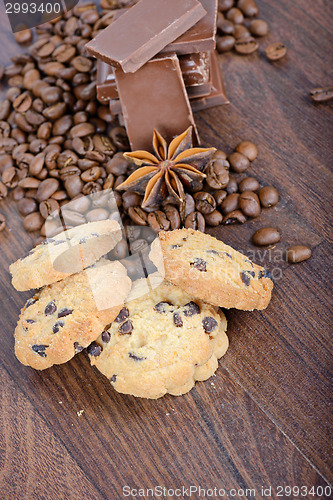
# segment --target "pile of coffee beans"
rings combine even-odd
[[[269,32],[269,27],[266,21],[259,19],[252,19],[260,13],[257,5],[254,0],[218,0],[217,39],[217,49],[219,53],[224,53],[233,50],[242,55],[249,55],[257,51],[259,47],[258,38],[266,36]],[[280,42],[269,45],[266,50],[266,57],[271,61],[275,61],[285,56],[286,52],[286,47]]]

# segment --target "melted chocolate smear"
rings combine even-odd
[[[50,301],[45,308],[44,313],[46,316],[54,314],[56,312],[57,308],[54,301]]]
[[[201,272],[205,272],[207,271],[206,266],[207,262],[200,258],[195,258],[193,262],[190,263],[190,265],[194,267],[196,269]]]
[[[247,271],[242,271],[240,274],[240,276],[243,282],[246,286],[249,286],[251,281],[251,277],[253,278],[255,277],[255,273],[254,271],[250,271],[246,270]]]
[[[42,357],[46,358],[47,356],[45,352],[45,349],[49,346],[47,345],[42,345],[44,344],[38,345],[34,344],[36,345],[32,345],[32,350],[38,354]]]
[[[138,356],[133,353],[129,352],[129,357],[135,361],[142,361],[148,358],[145,357],[142,357]]]
[[[214,318],[210,317],[205,317],[202,321],[203,326],[205,333],[209,334],[210,333],[214,331],[218,325],[217,321]]]

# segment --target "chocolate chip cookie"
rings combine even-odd
[[[115,389],[119,392],[145,398],[158,398],[166,394],[179,395],[186,393],[194,386],[195,381],[208,379],[215,371],[218,365],[217,359],[224,355],[228,347],[228,339],[225,332],[227,323],[224,314],[217,308],[195,299],[174,285],[165,282],[145,295],[126,303],[113,322],[88,349],[91,362],[108,378]],[[134,284],[134,289],[141,286],[142,279]]]
[[[106,326],[115,319],[122,308],[131,288],[131,281],[127,276],[126,268],[118,262],[110,262],[102,258],[98,263],[87,269],[46,287],[27,301],[21,312],[20,318],[15,331],[15,353],[20,362],[40,370],[66,362],[97,338]]]
[[[81,225],[63,232],[51,238],[45,240],[33,249],[27,254],[11,265],[9,269],[12,275],[12,284],[17,290],[22,291],[37,288],[54,283],[63,279],[90,266],[100,258],[111,250],[121,239],[121,228],[117,221],[110,220],[104,220]]]
[[[153,242],[149,257],[161,273],[165,275],[165,279],[175,284],[191,295],[214,305],[226,308],[235,308],[243,310],[265,309],[270,301],[273,284],[269,274],[261,267],[253,263],[244,255],[211,236],[191,229],[181,229],[167,232],[163,231],[159,233],[159,238],[162,248],[163,258],[161,258],[160,249],[157,253]]]

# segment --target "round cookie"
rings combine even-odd
[[[84,224],[62,232],[52,238],[48,238],[10,266],[9,270],[12,275],[12,284],[19,292],[51,284],[61,280],[90,266],[107,253],[122,239],[120,224],[113,220],[104,220]]]
[[[145,295],[126,303],[110,327],[88,348],[91,364],[96,366],[110,381],[115,389],[119,392],[145,398],[159,398],[166,394],[179,395],[186,393],[194,386],[196,380],[205,380],[213,374],[217,367],[217,361],[228,349],[228,339],[225,333],[227,323],[224,314],[218,309],[192,297],[174,285],[165,282]],[[137,288],[142,280],[138,280],[132,288]]]
[[[217,306],[225,308],[234,308],[245,310],[262,309],[266,308],[271,298],[273,283],[266,271],[261,267],[253,263],[244,255],[211,236],[191,229],[182,229],[167,232],[163,231],[159,233],[159,239],[162,249],[163,258],[161,258],[160,246],[153,243],[149,257],[154,262],[160,273],[165,275],[165,279],[175,284],[193,296]]]
[[[21,313],[15,332],[15,353],[20,362],[40,370],[47,368],[55,364],[64,363],[90,344],[117,315],[123,306],[131,287],[131,281],[127,276],[126,268],[118,262],[110,262],[103,259],[95,265],[81,272],[68,277],[61,281],[45,287],[37,294],[27,302]]]

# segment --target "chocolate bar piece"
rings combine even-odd
[[[216,51],[211,52],[211,62],[212,84],[212,88],[211,92],[208,96],[200,98],[191,99],[191,106],[193,111],[198,111],[210,108],[216,106],[230,103],[226,95],[220,65]]]
[[[210,53],[204,52],[197,53],[179,56],[180,65],[182,72],[187,92],[190,98],[197,97],[207,96],[211,91],[210,64]]]
[[[97,82],[96,87],[98,100],[102,101],[108,101],[111,99],[118,99],[119,97],[115,79],[114,70],[111,66],[107,64],[102,61],[98,60],[97,65]]]
[[[175,136],[180,134],[192,124],[195,134],[197,134],[195,123],[183,79],[178,58],[173,54],[154,58],[134,73],[126,74],[120,69],[114,70],[125,123],[132,150],[140,149],[152,152],[152,141],[154,129],[158,130],[167,141],[171,141]]]
[[[167,45],[185,32],[206,15],[206,11],[198,0],[141,0],[129,9],[93,39],[85,45],[88,53],[117,68],[121,68],[126,73],[134,73]]]
[[[188,54],[196,52],[211,51],[215,49],[216,43],[216,26],[217,18],[218,0],[199,0],[207,13],[202,19],[185,33],[171,43],[160,52],[162,53],[175,52],[179,55],[184,54]]]

